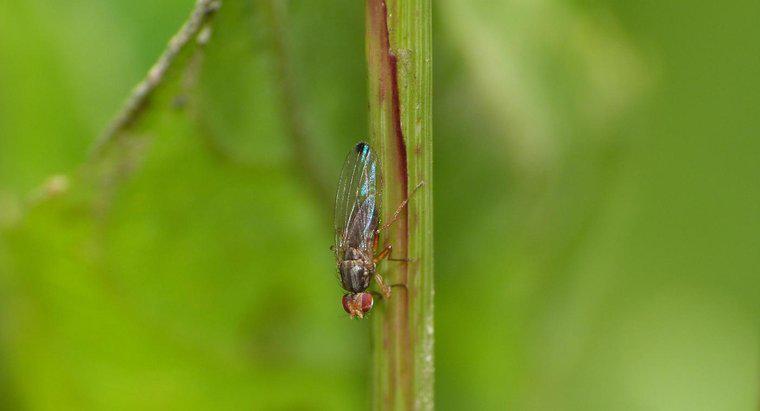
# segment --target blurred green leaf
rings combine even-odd
[[[721,401],[727,408],[744,409],[754,401],[751,372],[730,354],[736,350],[756,359],[757,353],[747,349],[758,341],[750,319],[757,308],[749,295],[730,284],[758,285],[746,277],[758,259],[736,248],[737,261],[699,265],[686,263],[717,256],[716,243],[735,244],[735,223],[715,226],[703,217],[729,222],[717,211],[693,214],[714,202],[713,190],[725,193],[710,176],[717,172],[703,155],[704,164],[689,163],[690,151],[712,147],[711,139],[695,126],[697,114],[686,93],[673,95],[662,84],[690,71],[691,54],[681,53],[685,38],[655,44],[619,22],[608,4],[591,4],[443,1],[438,6],[436,80],[436,179],[442,188],[436,192],[437,341],[438,401],[446,409],[476,408],[481,409],[714,409]],[[629,311],[649,304],[653,293],[677,297],[680,291],[698,300],[720,301],[689,317],[670,317],[670,310],[687,310],[675,302],[658,304],[649,315],[673,320],[643,321],[627,317]],[[656,39],[669,38],[673,20],[650,17],[663,11],[658,6],[622,14],[663,25]],[[667,335],[668,328],[684,333],[725,335],[725,346]],[[711,370],[719,363],[730,384],[711,382],[696,369]],[[751,163],[742,152],[750,147],[746,142],[730,148],[737,165]],[[733,209],[748,222],[750,205],[731,195]],[[649,355],[676,357],[674,362],[643,361]],[[671,368],[683,365],[688,359],[698,365],[680,374]],[[685,185],[687,174],[700,174],[699,183]],[[743,189],[744,198],[760,198],[756,190]],[[717,32],[696,29],[703,41]],[[672,64],[674,72],[663,72],[662,58]],[[742,182],[750,174],[731,167]],[[704,348],[706,357],[695,358],[694,351]],[[624,344],[628,335],[642,345]],[[742,302],[733,307],[724,305],[735,298]],[[681,119],[680,130],[672,128],[675,118]],[[657,378],[659,390],[645,378]],[[710,12],[690,17],[706,19]],[[689,321],[705,318],[699,326]],[[646,370],[630,366],[645,363]],[[740,238],[752,242],[744,231]]]
[[[290,157],[292,146],[272,54],[272,25],[261,27],[264,10],[250,3],[226,2],[210,31],[211,39],[203,50],[192,43],[181,53],[137,117],[113,135],[97,158],[66,177],[66,193],[43,187],[32,201],[21,223],[14,223],[4,237],[11,256],[4,266],[17,273],[6,278],[8,298],[3,310],[15,320],[6,328],[9,377],[20,393],[18,402],[40,409],[48,404],[77,408],[106,408],[115,404],[125,408],[261,408],[352,409],[366,389],[360,376],[367,371],[360,357],[367,349],[356,325],[344,321],[328,248],[330,238],[324,216],[329,205],[316,203],[303,181],[296,177],[299,159]],[[244,159],[244,164],[230,160],[227,150]]]
[[[368,405],[368,325],[344,320],[330,252],[329,208],[304,177],[291,122],[297,118],[310,153],[329,186],[349,145],[365,135],[367,123],[362,1],[225,1],[203,54],[189,53],[160,89],[144,116],[101,162],[85,164],[88,147],[153,63],[192,6],[192,1],[11,0],[0,3],[0,409],[167,409],[355,409]],[[757,404],[759,223],[757,78],[760,50],[757,2],[719,3],[537,2],[447,0],[435,3],[435,63],[436,397],[440,409],[601,410],[755,409]]]

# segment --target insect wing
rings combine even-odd
[[[375,154],[367,143],[360,142],[349,153],[344,164],[338,184],[335,205],[334,225],[335,231],[336,256],[340,258],[347,247],[355,247],[363,249],[371,248],[375,230],[378,223],[378,213],[377,178],[379,171]]]

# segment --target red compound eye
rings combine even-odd
[[[368,313],[366,312],[370,311],[373,306],[373,298],[371,294],[367,292],[363,292],[365,293],[361,293],[361,308],[363,313]]]
[[[342,305],[344,309],[347,313],[350,313],[349,304],[352,298],[352,295],[350,294],[345,294],[342,298]]]
[[[373,298],[371,294],[367,292],[362,292],[355,294],[345,294],[342,298],[342,305],[345,311],[353,316],[357,315],[361,318],[363,314],[365,314],[371,310],[373,306]],[[361,314],[356,310],[360,308]]]

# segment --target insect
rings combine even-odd
[[[378,254],[379,233],[395,221],[401,211],[407,205],[407,200],[403,201],[388,224],[380,227],[380,197],[378,181],[380,177],[380,166],[374,152],[366,142],[360,142],[355,145],[346,158],[340,177],[336,194],[334,223],[335,237],[334,249],[341,286],[348,292],[342,296],[343,309],[353,317],[361,318],[373,308],[373,294],[367,291],[373,276],[385,298],[389,298],[391,289],[376,270],[377,263],[390,256],[391,246],[387,244]]]

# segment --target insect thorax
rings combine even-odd
[[[357,248],[350,247],[345,251],[343,260],[339,264],[339,270],[341,282],[344,289],[353,293],[361,292],[367,289],[371,278],[375,271],[374,262],[366,256]]]

